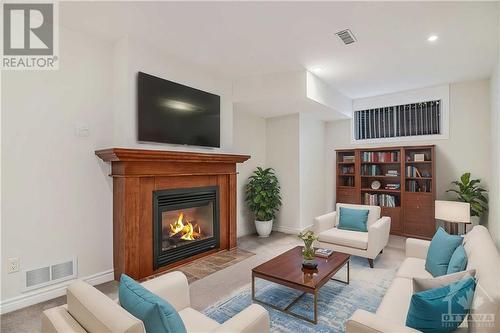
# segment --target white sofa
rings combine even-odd
[[[405,326],[408,311],[413,290],[412,277],[433,278],[425,269],[425,261],[430,242],[425,240],[407,239],[406,244],[406,257],[399,269],[394,280],[385,295],[375,314],[362,310],[357,310],[346,323],[346,333],[405,332],[420,332]],[[477,284],[470,313],[477,318],[483,315],[493,315],[493,322],[483,321],[477,324],[465,321],[457,331],[462,332],[500,332],[500,315],[499,311],[500,293],[500,256],[487,229],[482,226],[475,226],[464,238],[464,246],[468,259],[467,269],[475,269]]]
[[[380,206],[358,205],[337,203],[335,212],[330,213],[314,218],[314,231],[319,237],[318,241],[320,247],[330,248],[336,251],[367,258],[370,265],[373,269],[373,261],[383,250],[388,243],[391,221],[390,217],[380,217],[381,211]],[[356,209],[369,209],[367,224],[368,232],[360,232],[338,229],[337,226],[339,222],[339,214],[337,213],[341,207]]]
[[[134,317],[119,305],[117,301],[114,301],[90,285],[82,281],[78,281],[67,288],[67,304],[44,311],[42,318],[42,333],[86,333],[144,333],[145,329],[142,321]],[[144,287],[168,301],[179,313],[188,333],[200,333],[204,332],[221,333],[246,333],[269,332],[270,322],[268,313],[261,305],[253,304],[235,316],[224,323],[220,324],[190,307],[190,299],[188,282],[184,274],[180,272],[172,272],[142,283]]]

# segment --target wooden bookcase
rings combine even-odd
[[[436,193],[435,166],[435,145],[425,146],[381,147],[373,148],[347,149],[336,150],[336,203],[371,204],[381,206],[382,216],[391,216],[391,233],[404,236],[430,239],[435,233],[434,204]]]

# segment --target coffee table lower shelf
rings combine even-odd
[[[274,309],[295,317],[302,320],[315,324],[317,324],[317,310],[318,290],[320,289],[316,289],[309,291],[305,291],[291,302],[284,308],[281,308],[273,304],[257,299],[255,295],[255,278],[259,278],[270,281],[277,284],[283,285],[296,290],[304,290],[301,288],[294,288],[294,286],[289,283],[286,283],[286,281],[282,281],[284,283],[280,283],[281,281],[269,278],[263,275],[253,272],[252,273],[252,299],[253,301],[262,305],[268,306]],[[304,316],[296,313],[289,309],[298,302],[302,297],[309,293],[313,295],[313,319]],[[349,263],[350,261],[348,260],[345,265],[347,265],[347,280],[342,280],[331,277],[328,279],[347,284],[349,284],[350,274],[349,272],[350,268]]]

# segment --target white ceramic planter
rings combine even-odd
[[[264,221],[258,221],[256,220],[254,221],[257,232],[260,238],[261,237],[269,237],[270,234],[272,230],[273,220],[271,219],[272,220]]]

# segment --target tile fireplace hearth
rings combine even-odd
[[[113,250],[114,272],[117,281],[122,272],[138,280],[144,279],[206,255],[236,247],[236,163],[242,163],[251,157],[243,155],[213,154],[115,148],[95,151],[102,160],[111,163],[113,182]]]

